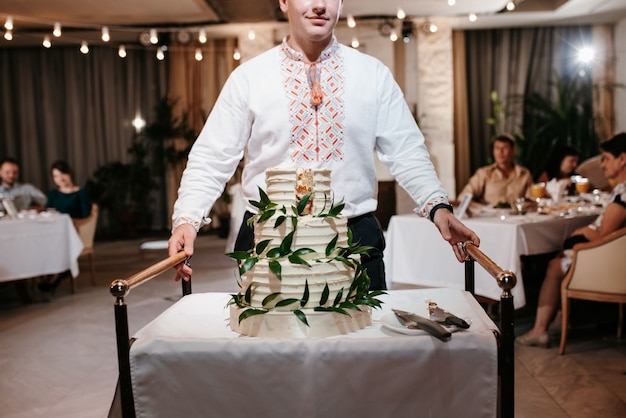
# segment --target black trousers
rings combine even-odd
[[[353,236],[353,241],[360,245],[374,247],[366,254],[361,255],[361,263],[367,272],[370,279],[370,290],[385,290],[386,286],[385,271],[383,259],[383,253],[385,246],[385,242],[381,225],[373,213],[368,213],[348,220],[348,224]],[[247,221],[254,215],[247,211],[244,215],[242,224],[237,237],[234,248],[235,251],[248,251],[254,247],[254,232],[253,227],[249,226]]]

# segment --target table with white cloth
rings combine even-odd
[[[38,214],[24,215],[20,218],[10,219],[0,219],[0,281],[8,281],[22,279],[63,272],[70,269],[73,278],[79,274],[78,258],[83,248],[82,242],[69,216],[65,214],[47,212],[43,212]]]
[[[379,298],[384,302],[381,309],[373,309],[373,324],[355,333],[318,339],[275,339],[240,336],[229,328],[228,293],[195,294],[184,297],[136,334],[130,352],[130,358],[133,392],[137,417],[377,417],[495,417],[497,412],[497,347],[494,332],[497,328],[470,293],[456,289],[413,289],[390,291]],[[418,335],[405,335],[383,325],[395,307],[427,316],[427,301],[432,299],[443,308],[471,321],[470,329],[453,332],[450,340],[444,342],[422,332]]]
[[[477,233],[480,239],[480,250],[495,262],[500,268],[514,272],[517,278],[517,285],[512,289],[515,309],[525,306],[525,297],[520,256],[544,254],[561,249],[563,241],[576,229],[591,223],[598,214],[589,214],[569,217],[558,217],[542,215],[511,215],[503,217],[480,217],[463,220],[464,224]],[[386,277],[394,282],[429,287],[447,287],[463,289],[465,285],[464,278],[464,264],[457,261],[449,244],[443,240],[435,225],[427,219],[412,214],[392,216],[386,235],[386,248],[384,254]],[[500,300],[501,290],[493,277],[476,263],[475,268],[475,294],[495,300]],[[391,281],[386,284],[391,288]]]

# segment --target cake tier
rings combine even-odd
[[[288,209],[293,206],[297,206],[298,201],[296,192],[297,176],[297,169],[283,169],[278,168],[266,170],[266,192],[270,200],[275,203],[280,207],[284,206]],[[331,192],[330,181],[331,171],[327,169],[315,169],[313,172],[312,197],[313,203],[313,213],[319,213],[325,206],[330,204],[331,196]]]
[[[315,250],[317,254],[313,253],[303,258],[319,258],[324,257],[327,245],[338,235],[336,247],[348,247],[347,232],[347,219],[326,217],[323,218],[311,216],[302,216],[297,218],[297,223],[296,232],[294,233],[291,248],[294,250],[304,248],[309,248]],[[286,219],[279,227],[274,228],[278,215],[274,216],[263,222],[254,225],[255,245],[264,240],[272,239],[272,243],[266,249],[279,247],[287,234],[293,231],[293,225],[290,219]]]
[[[246,336],[277,338],[320,338],[344,334],[357,331],[366,327],[372,323],[371,307],[362,306],[360,311],[350,310],[346,311],[349,315],[331,312],[316,312],[309,310],[304,310],[309,327],[298,319],[293,312],[278,312],[274,311],[259,315],[251,316],[239,323],[238,318],[243,310],[232,304],[230,310],[230,327],[234,331]]]
[[[311,262],[311,267],[304,265],[290,263],[286,260],[281,263],[281,280],[270,270],[268,260],[259,260],[253,268],[242,276],[242,294],[245,294],[247,287],[252,286],[250,306],[255,307],[263,307],[262,302],[268,295],[278,292],[282,293],[264,308],[273,308],[275,304],[281,300],[294,298],[303,299],[306,281],[309,285],[309,298],[305,308],[313,308],[319,306],[324,288],[328,284],[329,294],[327,301],[323,306],[328,306],[333,303],[338,293],[342,291],[341,301],[346,300],[354,275],[354,270],[339,261]],[[301,307],[299,303],[276,308],[277,311],[291,311]]]

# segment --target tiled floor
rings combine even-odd
[[[77,294],[71,295],[68,283],[63,283],[49,301],[42,301],[40,295],[30,287],[38,301],[26,305],[19,300],[14,283],[0,284],[0,416],[7,418],[64,417],[99,418],[107,416],[117,378],[117,367],[113,315],[113,298],[107,290],[111,280],[125,277],[157,261],[166,255],[164,250],[139,251],[141,240],[96,243],[97,278],[99,285],[94,288],[90,283],[87,260],[82,260]],[[556,348],[558,334],[554,335],[554,349],[516,347],[516,366],[515,409],[517,417],[626,417],[626,344],[616,340],[614,330],[599,325],[572,329],[566,356],[559,356]],[[196,246],[196,254],[192,262],[194,269],[193,292],[236,291],[235,272],[229,259],[223,256],[225,242],[212,235],[201,235]],[[180,294],[180,285],[172,280],[173,274],[167,273],[132,291],[128,298],[131,334],[177,300]],[[529,326],[532,317],[524,315],[516,321],[521,332]]]

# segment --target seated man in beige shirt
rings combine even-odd
[[[516,198],[525,197],[530,197],[530,189],[533,183],[533,179],[529,170],[515,162],[515,141],[513,137],[508,135],[500,135],[494,138],[492,148],[495,163],[478,169],[474,175],[470,178],[468,183],[458,195],[460,199],[468,193],[473,196],[473,201],[486,205],[493,206],[504,203],[509,203],[512,207]]]

